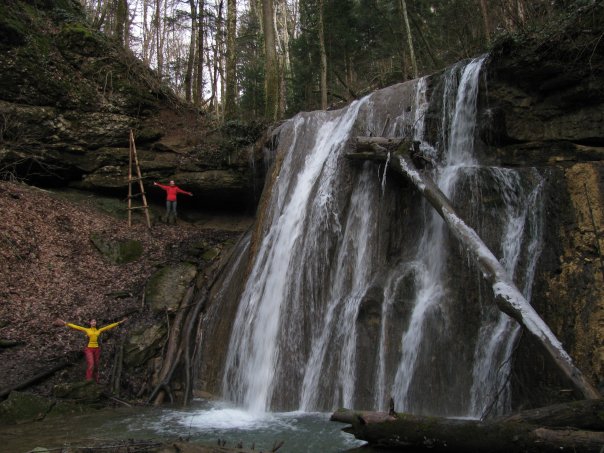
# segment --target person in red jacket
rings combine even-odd
[[[176,186],[174,180],[170,180],[169,185],[165,185],[154,182],[154,186],[157,186],[166,191],[166,222],[169,222],[171,213],[173,213],[174,219],[176,221],[177,213],[177,194],[182,193],[193,197],[192,193],[181,189],[177,186]]]

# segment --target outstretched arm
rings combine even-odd
[[[74,324],[65,322],[65,321],[61,319],[57,319],[57,323],[62,323],[63,326],[69,327],[73,329],[78,330],[85,332],[88,330],[84,327]]]
[[[110,324],[99,329],[98,328],[99,333],[109,330],[116,327],[127,320],[127,318],[124,318],[123,320]]]
[[[159,187],[164,190],[165,190],[169,187],[168,186],[155,182],[154,181],[153,185]]]
[[[178,193],[182,193],[190,196],[192,196],[194,195],[190,192],[184,190],[177,187],[177,191]]]

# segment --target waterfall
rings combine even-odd
[[[301,298],[296,290],[301,284],[297,259],[304,255],[304,247],[316,238],[307,230],[307,222],[314,226],[321,225],[322,217],[332,215],[329,208],[331,192],[336,185],[332,182],[337,170],[335,163],[338,147],[342,147],[361,103],[355,103],[345,114],[318,124],[315,118],[299,115],[294,122],[294,136],[318,129],[311,151],[306,156],[302,164],[293,162],[298,157],[292,148],[287,154],[273,197],[271,225],[260,246],[256,260],[241,299],[240,306],[234,325],[227,361],[224,387],[226,395],[245,404],[252,411],[263,411],[270,407],[277,365],[284,359],[282,346],[283,334],[297,336],[302,334],[297,318],[303,318],[303,305],[307,302]],[[293,322],[282,321],[282,317],[290,317]],[[283,313],[286,303],[291,311]],[[295,137],[291,144],[298,143]]]
[[[537,261],[540,255],[542,244],[542,214],[539,201],[543,186],[543,179],[536,171],[533,173],[535,181],[528,194],[523,186],[520,173],[513,169],[491,168],[491,173],[497,183],[504,205],[504,222],[505,228],[502,240],[502,255],[501,262],[509,275],[514,276],[516,281],[525,282],[520,288],[525,298],[530,302],[532,284]],[[510,318],[492,306],[487,306],[483,315],[484,321],[480,331],[474,355],[473,382],[471,393],[470,415],[479,418],[484,417],[486,411],[494,409],[494,413],[504,413],[510,411],[507,381],[511,368],[510,358],[515,341],[520,331],[520,326]],[[524,236],[528,239],[527,256],[528,262],[522,275],[518,275],[516,271]],[[525,230],[528,226],[531,230],[525,235]]]
[[[497,413],[510,408],[506,382],[510,371],[509,360],[518,331],[516,325],[496,309],[477,269],[450,236],[440,216],[414,192],[383,172],[380,177],[372,163],[355,166],[343,156],[353,136],[379,133],[389,137],[410,136],[419,143],[424,155],[434,161],[433,178],[485,240],[529,296],[541,244],[539,200],[542,182],[536,170],[527,175],[514,170],[482,167],[474,152],[477,104],[483,57],[451,67],[439,78],[424,78],[383,89],[338,111],[302,113],[281,125],[274,135],[278,138],[275,160],[280,169],[257,227],[255,254],[234,321],[222,381],[222,390],[225,397],[257,413],[269,410],[331,410],[339,406],[383,410],[392,396],[397,410],[441,415],[480,416],[495,403]],[[435,96],[440,96],[440,111],[432,107]],[[483,204],[483,192],[488,192],[489,203]],[[440,130],[427,127],[427,119]]]
[[[401,340],[402,355],[391,392],[394,398],[395,406],[401,410],[408,410],[413,408],[409,401],[414,396],[409,390],[420,351],[422,342],[429,341],[429,337],[425,333],[425,324],[436,322],[442,311],[443,300],[447,295],[444,268],[446,260],[446,233],[444,223],[440,216],[424,201],[424,207],[428,221],[423,231],[414,264],[417,287],[410,323]],[[473,61],[464,68],[457,92],[450,133],[450,144],[444,151],[444,165],[439,168],[435,176],[435,181],[446,196],[451,196],[457,180],[464,169],[474,165],[473,146],[478,80],[482,63],[482,58]],[[453,67],[447,75],[445,93],[448,97],[452,90],[451,85],[456,80],[452,77],[457,68]],[[443,118],[449,117],[449,112],[443,112]],[[424,139],[420,135],[416,139]]]

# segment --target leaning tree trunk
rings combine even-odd
[[[389,160],[390,165],[412,183],[437,211],[454,234],[475,259],[483,274],[492,287],[498,308],[519,322],[543,347],[565,377],[569,379],[578,391],[587,399],[600,399],[600,394],[573,363],[572,359],[550,329],[524,297],[500,263],[474,230],[467,225],[457,214],[449,200],[428,175],[421,175],[409,155],[413,150],[413,143],[408,140],[371,137],[357,137],[356,142],[357,153],[349,153],[348,157],[353,159],[387,161],[390,154],[394,155]],[[390,153],[388,148],[393,149]]]

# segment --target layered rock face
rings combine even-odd
[[[541,256],[532,302],[562,341],[581,369],[598,385],[604,385],[604,186],[604,46],[601,42],[601,24],[597,24],[594,14],[585,14],[569,28],[557,30],[547,41],[528,40],[518,43],[508,40],[500,44],[492,54],[487,73],[487,86],[482,99],[482,120],[480,131],[486,157],[501,165],[519,167],[535,167],[546,176],[546,197],[545,248]],[[518,398],[547,400],[561,397],[555,373],[534,345],[524,338],[520,343],[513,381]],[[604,5],[593,8],[602,15]]]
[[[146,186],[157,180],[177,179],[178,183],[197,195],[195,201],[202,207],[244,209],[254,205],[254,175],[249,164],[248,147],[259,135],[260,127],[229,128],[228,134],[238,139],[226,140],[221,132],[206,135],[202,130],[216,129],[205,115],[184,106],[154,72],[145,67],[136,57],[87,24],[79,3],[75,0],[44,2],[29,0],[10,0],[0,5],[0,170],[4,178],[19,178],[35,184],[50,186],[67,186],[124,196],[126,192],[129,151],[129,131],[133,129]],[[159,200],[164,196],[160,191],[148,191]]]

